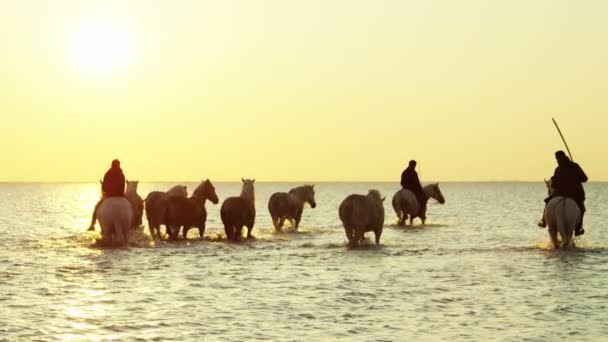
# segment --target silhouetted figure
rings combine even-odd
[[[585,198],[585,194],[582,183],[587,182],[588,178],[586,174],[578,164],[570,160],[562,150],[555,152],[555,156],[558,164],[551,179],[551,184],[554,190],[545,200],[547,204],[553,197],[562,196],[572,198],[578,205],[581,211],[581,219],[575,230],[575,235],[578,236],[584,234],[584,230],[582,226],[583,218],[586,209],[584,205]],[[545,227],[544,214],[539,225],[541,227]]]
[[[402,172],[401,179],[401,184],[402,188],[407,189],[413,192],[417,199],[420,206],[419,212],[426,212],[427,197],[423,190],[417,173],[415,170],[417,164],[415,160],[410,160],[407,168]]]
[[[94,230],[96,219],[96,214],[99,207],[103,202],[105,198],[110,197],[120,197],[124,196],[125,188],[125,184],[126,180],[122,170],[120,167],[120,161],[116,159],[112,161],[111,168],[105,173],[104,178],[102,182],[102,196],[96,205],[94,209],[90,226],[88,229],[90,231]]]

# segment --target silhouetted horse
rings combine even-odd
[[[426,218],[426,203],[431,198],[433,198],[441,204],[445,204],[445,200],[437,183],[427,185],[422,188],[425,194],[425,203],[420,204],[412,191],[407,189],[401,189],[394,194],[392,201],[392,205],[398,217],[398,224],[402,226],[404,225],[409,216],[411,226],[415,217],[420,217],[423,225],[425,224]]]
[[[385,198],[382,198],[378,190],[371,189],[367,195],[351,194],[341,204],[339,208],[339,216],[343,224],[346,235],[349,241],[348,247],[356,247],[360,241],[364,238],[364,233],[368,231],[373,231],[375,235],[375,241],[378,246],[381,234],[382,234],[384,221],[384,211],[383,202]]]
[[[143,212],[144,208],[144,202],[137,192],[138,185],[138,181],[128,181],[127,179],[126,183],[127,183],[126,187],[125,196],[131,204],[133,213],[133,221],[131,227],[133,229],[140,227],[142,223]]]
[[[581,211],[575,200],[571,198],[562,196],[556,196],[547,203],[544,212],[544,219],[547,224],[549,233],[553,244],[556,249],[562,248],[564,250],[568,248],[571,242],[574,245],[572,238],[574,230],[581,218]],[[544,180],[550,196],[554,190],[551,185],[551,181]],[[561,245],[557,236],[558,232],[561,238]]]
[[[207,179],[200,184],[189,198],[181,197],[169,197],[167,206],[166,223],[168,233],[171,239],[176,240],[179,233],[180,227],[183,227],[183,238],[187,240],[187,233],[190,228],[195,227],[199,229],[199,236],[202,240],[204,236],[207,214],[205,206],[205,202],[208,198],[214,205],[218,203],[218,198],[214,187],[211,182]]]
[[[312,208],[316,207],[314,196],[314,185],[304,185],[290,190],[289,193],[281,192],[274,193],[269,199],[268,208],[276,231],[280,231],[283,226],[285,220],[288,219],[293,222],[294,228],[297,230],[299,226],[305,203],[309,203]]]
[[[251,180],[247,179],[242,179],[242,189],[239,197],[228,197],[223,203],[220,211],[221,219],[224,225],[225,232],[228,240],[236,241],[241,239],[243,226],[246,226],[248,230],[247,235],[248,239],[252,237],[251,232],[254,224],[256,212],[255,210],[254,195],[254,185],[255,179]]]
[[[187,187],[183,185],[176,185],[166,192],[154,191],[148,194],[145,200],[145,210],[149,228],[150,234],[153,239],[157,237],[161,239],[160,228],[161,225],[166,225],[166,220],[165,216],[167,211],[168,201],[170,197],[187,197]]]

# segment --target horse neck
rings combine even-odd
[[[190,197],[191,200],[197,203],[203,204],[204,206],[206,199],[207,201],[207,195],[204,193],[200,195],[197,195],[195,191]]]
[[[135,188],[128,187],[125,192],[125,195],[129,196],[133,196],[137,194],[137,189]]]
[[[428,201],[431,198],[437,199],[434,189],[434,185],[430,184],[423,187],[423,191],[426,196],[426,200]]]
[[[305,194],[302,188],[297,188],[290,190],[289,194],[295,199],[298,204],[298,206],[303,207],[306,200]]]

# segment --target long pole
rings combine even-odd
[[[552,120],[563,142],[567,150],[571,160],[574,161],[572,157],[572,155],[569,148],[567,143],[556,121],[553,117]]]

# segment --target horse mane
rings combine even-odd
[[[202,197],[204,193],[205,187],[207,183],[207,181],[201,181],[201,182],[192,193],[191,197]]]
[[[432,183],[424,186],[423,187],[423,191],[426,196],[428,199],[433,198],[442,204],[446,201],[439,187],[438,183]]]
[[[183,185],[179,184],[178,184],[169,189],[166,193],[173,196],[177,195],[180,196],[187,197],[187,187]]]
[[[313,186],[311,185],[303,185],[301,186],[300,186],[290,189],[288,193],[291,194],[297,195],[302,193],[304,191],[313,190]]]

